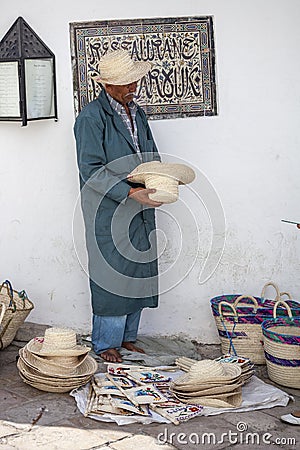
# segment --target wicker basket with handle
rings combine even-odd
[[[272,318],[275,303],[284,295],[289,296],[287,302],[291,309],[294,316],[300,318],[300,305],[297,301],[290,300],[290,294],[280,291],[276,284],[269,282],[263,288],[260,297],[244,295],[224,295],[212,298],[210,302],[221,342],[222,352],[224,354],[231,353],[243,357],[251,359],[252,362],[258,364],[266,364],[265,356],[263,346],[263,338],[261,326],[264,320]],[[272,286],[276,291],[275,299],[266,299],[265,294],[267,286]],[[286,309],[281,306],[278,310],[278,316],[286,316]]]
[[[283,301],[277,301],[274,307],[273,318],[266,320],[262,323],[262,327],[264,346],[268,375],[271,380],[281,385],[290,387],[300,389],[300,320],[292,316],[291,309],[287,303]],[[289,318],[277,317],[277,307],[281,304],[286,308]]]
[[[24,290],[19,292],[13,289],[9,281],[5,280],[1,285],[0,290],[0,305],[1,309],[0,318],[0,350],[8,346],[13,340],[19,328],[24,322],[30,312],[34,307],[33,303],[29,300],[25,291]]]

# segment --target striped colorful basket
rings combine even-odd
[[[291,309],[287,303],[283,301],[277,301],[274,307],[273,319],[266,320],[262,323],[262,327],[264,346],[268,375],[271,380],[281,385],[290,387],[300,389],[300,319],[292,317]],[[284,306],[288,313],[289,318],[277,317],[277,308],[280,304]]]
[[[273,317],[274,306],[281,297],[286,295],[290,298],[289,294],[285,292],[280,292],[276,284],[269,282],[264,286],[260,297],[256,297],[245,295],[224,295],[216,297],[210,300],[212,311],[217,327],[221,343],[222,353],[225,354],[229,353],[250,359],[254,364],[266,364],[263,346],[263,338],[261,325],[264,321]],[[294,317],[300,317],[300,303],[289,299],[287,302],[291,310]],[[265,299],[265,291],[268,286],[274,286],[276,293],[275,299]],[[286,316],[286,310],[283,306],[278,309],[278,316]]]

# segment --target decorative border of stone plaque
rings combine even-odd
[[[151,61],[153,66],[150,72],[140,82],[137,90],[138,102],[144,109],[149,119],[178,118],[196,116],[210,116],[217,115],[215,66],[215,55],[213,21],[212,16],[197,16],[195,17],[156,18],[70,23],[70,28],[74,91],[75,114],[77,115],[85,105],[97,97],[102,87],[97,81],[98,73],[98,62],[108,51],[120,48],[127,49],[135,61]]]

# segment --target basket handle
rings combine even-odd
[[[282,304],[286,309],[288,314],[289,318],[293,318],[290,306],[284,301],[282,300],[277,300],[275,304],[273,310],[273,318],[276,319],[277,317],[277,309],[278,305]]]
[[[280,298],[285,295],[287,296],[290,301],[292,298],[291,294],[288,292],[280,292]]]
[[[9,280],[5,280],[1,285],[0,290],[0,294],[4,286],[5,289],[6,287],[7,293],[8,297],[9,295],[10,300],[9,307],[13,306],[13,311],[17,310],[16,309],[16,304],[13,298],[13,289],[11,284]]]
[[[1,311],[0,318],[0,326],[1,328],[1,323],[5,314],[6,310],[6,306],[5,305],[3,302],[0,302]]]
[[[19,292],[18,293],[19,298],[23,301],[23,308],[25,308],[26,302],[25,304],[26,300],[29,301],[27,294],[25,290],[23,290]]]
[[[233,305],[235,308],[237,307],[239,302],[243,299],[250,299],[254,304],[254,311],[255,313],[258,308],[258,303],[256,299],[252,296],[248,295],[240,295],[235,301]],[[242,305],[245,307],[252,307],[252,305]]]
[[[261,294],[262,303],[264,303],[264,298],[266,289],[268,286],[272,286],[275,289],[276,293],[275,301],[280,300],[280,292],[279,288],[274,282],[270,281],[271,282],[268,282],[263,286]]]
[[[238,317],[237,312],[234,305],[225,301],[221,301],[218,306],[218,309],[221,320],[223,319],[222,306],[225,305],[229,307],[233,312],[234,317],[235,315],[235,320],[238,320]]]

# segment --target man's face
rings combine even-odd
[[[137,81],[124,85],[113,85],[107,84],[106,86],[106,90],[112,98],[113,98],[124,106],[127,103],[133,100],[133,97],[137,87]]]

